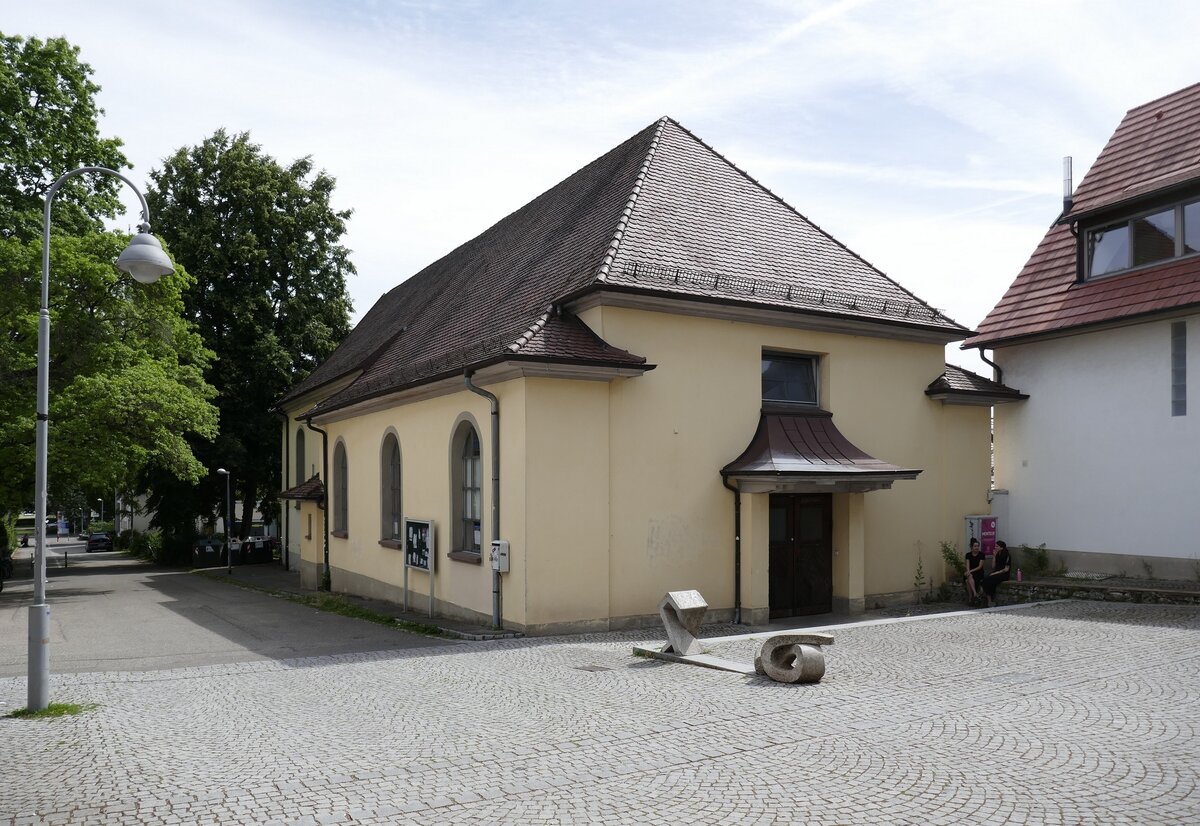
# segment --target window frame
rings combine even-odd
[[[339,438],[334,447],[334,483],[333,522],[332,535],[342,538],[348,538],[348,452],[344,441]]]
[[[393,547],[403,547],[403,462],[399,439],[394,430],[389,430],[384,436],[380,457],[380,539],[381,543]]]
[[[1176,417],[1187,416],[1187,321],[1175,321],[1170,324],[1171,350],[1171,416]]]
[[[763,406],[809,409],[820,407],[821,393],[821,355],[810,353],[783,352],[772,350],[763,350],[760,359],[760,401]],[[813,392],[811,401],[770,399],[766,398],[762,385],[762,377],[764,373],[764,365],[766,361],[779,362],[804,362],[810,365]]]
[[[304,483],[309,478],[304,467],[306,458],[305,454],[306,448],[306,439],[304,431],[305,427],[298,427],[296,432],[295,451],[295,477],[294,484],[298,485]]]
[[[481,563],[484,540],[483,531],[482,441],[479,429],[471,417],[465,416],[456,423],[450,444],[450,502],[451,550],[448,555],[450,559],[477,564]],[[466,455],[473,445],[474,455]]]
[[[1110,220],[1092,223],[1079,228],[1079,270],[1081,282],[1093,281],[1137,271],[1200,255],[1200,238],[1192,239],[1185,238],[1186,228],[1185,212],[1188,207],[1200,208],[1200,196],[1194,194],[1184,198],[1177,198],[1127,215],[1118,220]],[[1169,211],[1174,213],[1174,254],[1145,263],[1135,263],[1137,252],[1135,222]],[[1092,240],[1095,234],[1124,227],[1127,237],[1126,266],[1093,275],[1093,249]],[[1186,250],[1189,245],[1197,250],[1190,252]]]

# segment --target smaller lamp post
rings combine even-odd
[[[218,468],[217,473],[224,476],[226,481],[226,492],[225,497],[226,503],[225,526],[225,541],[227,556],[227,571],[228,575],[232,575],[232,557],[233,551],[232,547],[231,526],[230,472],[223,468]]]
[[[100,514],[100,521],[103,522],[104,520],[104,499],[96,499],[100,506],[99,510]]]

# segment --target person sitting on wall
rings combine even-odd
[[[969,545],[969,549],[965,556],[967,569],[964,575],[964,581],[969,604],[974,604],[981,592],[981,587],[985,577],[984,568],[984,556],[981,550],[979,539],[971,538]]]
[[[997,586],[1002,582],[1009,580],[1011,563],[1010,556],[1005,542],[997,540],[996,545],[996,551],[994,557],[992,572],[985,577],[982,584],[987,598],[987,607],[993,607]]]

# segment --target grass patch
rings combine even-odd
[[[324,593],[298,594],[248,583],[229,576],[214,575],[205,573],[204,575],[247,589],[269,594],[320,611],[366,621],[395,628],[419,635],[442,638],[449,637],[440,627],[429,624],[398,619],[388,614],[378,612],[347,599],[340,595]]]
[[[45,709],[38,711],[32,711],[27,708],[17,709],[5,716],[9,718],[20,719],[41,719],[56,718],[71,715],[75,715],[98,708],[98,704],[92,703],[79,704],[75,703],[50,703]]]

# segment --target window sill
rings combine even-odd
[[[403,541],[390,539],[380,539],[379,544],[380,546],[392,549],[403,549],[404,545]]]
[[[348,532],[344,531],[339,531],[335,530],[331,532],[331,536],[342,539],[348,538]]]
[[[450,551],[447,555],[449,559],[453,560],[477,565],[481,565],[482,561],[482,556],[480,552],[462,551]]]

